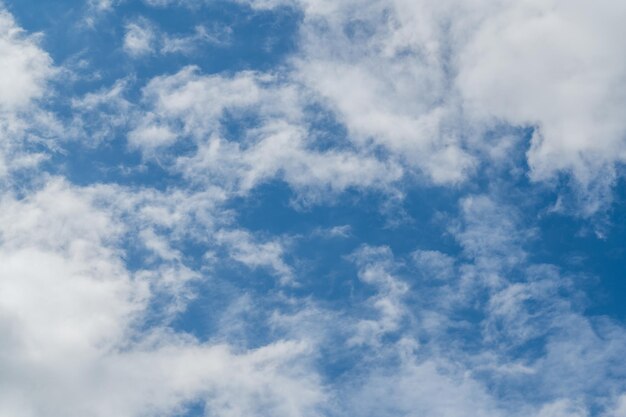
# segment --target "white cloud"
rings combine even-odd
[[[119,0],[88,0],[88,4],[91,9],[97,12],[109,11],[112,10],[115,5],[118,4]]]
[[[382,189],[400,178],[402,173],[398,166],[383,163],[372,157],[356,155],[348,152],[337,152],[333,151],[321,152],[306,149],[304,132],[297,126],[279,124],[267,126],[254,132],[258,137],[257,143],[242,150],[238,144],[214,138],[199,148],[197,154],[190,158],[183,157],[176,162],[188,179],[195,180],[202,179],[202,174],[216,173],[212,180],[226,180],[230,187],[246,192],[263,182],[279,177],[301,193],[306,200],[324,199],[327,195],[333,195],[350,187],[378,187]]]
[[[305,13],[300,32],[300,51],[295,58],[296,76],[323,98],[349,130],[351,139],[360,147],[372,144],[384,147],[436,184],[455,184],[471,177],[478,165],[487,161],[479,159],[485,147],[498,146],[497,140],[486,139],[486,132],[506,127],[535,129],[527,153],[530,177],[535,181],[552,181],[561,173],[570,175],[575,191],[582,196],[576,207],[584,216],[590,216],[610,203],[610,189],[616,180],[615,165],[624,163],[626,127],[623,114],[626,70],[620,52],[625,27],[621,24],[626,12],[622,4],[613,0],[591,3],[583,1],[515,1],[481,0],[469,2],[450,1],[362,0],[331,2],[324,0],[251,0],[243,2],[260,9],[284,6],[298,7]]]
[[[589,414],[585,409],[567,400],[558,400],[553,403],[545,405],[539,412],[536,417],[587,417]]]
[[[143,101],[149,105],[149,111],[142,122],[143,127],[155,122],[181,124],[182,129],[177,129],[178,136],[191,136],[197,139],[202,139],[219,130],[219,122],[225,109],[244,109],[258,102],[260,93],[260,89],[256,82],[256,75],[251,72],[238,73],[234,78],[223,77],[219,75],[205,76],[200,75],[197,67],[187,67],[173,75],[157,77],[151,80],[143,90]]]
[[[604,166],[623,161],[626,129],[621,112],[624,90],[621,82],[626,70],[618,53],[625,30],[620,21],[626,10],[620,2],[602,1],[591,4],[582,1],[562,2],[551,1],[545,2],[512,2],[504,7],[493,7],[493,11],[480,25],[460,55],[458,83],[469,110],[482,118],[502,119],[512,124],[537,127],[528,156],[532,178],[539,180],[546,179],[561,171],[571,171],[579,181],[585,184],[593,180],[597,170]]]
[[[299,51],[293,59],[293,77],[312,90],[338,117],[348,129],[350,139],[357,148],[383,147],[405,166],[436,184],[458,184],[471,177],[479,166],[485,149],[498,144],[498,139],[485,139],[487,132],[505,127],[534,129],[527,155],[530,177],[536,181],[552,181],[561,173],[570,174],[577,193],[585,196],[577,203],[583,215],[590,216],[610,202],[609,190],[615,182],[615,165],[624,163],[626,127],[622,113],[624,90],[621,80],[626,72],[620,56],[624,8],[613,0],[605,0],[592,4],[583,1],[559,2],[479,0],[471,2],[446,1],[440,2],[397,0],[350,0],[339,2],[323,0],[249,0],[240,2],[262,10],[285,6],[300,8],[305,13],[300,32]]]
[[[394,309],[380,307],[375,315],[351,323],[364,336],[361,323],[370,323],[369,340],[384,340],[386,343],[370,343],[371,352],[365,354],[368,370],[355,370],[348,397],[356,398],[354,408],[365,415],[372,410],[372,415],[465,415],[464,410],[471,409],[473,414],[489,416],[558,416],[562,415],[589,416],[594,405],[604,403],[609,416],[613,407],[619,411],[618,393],[623,392],[624,366],[617,365],[626,335],[622,326],[605,318],[586,317],[577,302],[571,279],[554,265],[530,263],[524,247],[533,239],[533,229],[523,225],[516,208],[497,202],[494,196],[471,196],[462,202],[458,225],[451,230],[464,253],[455,259],[439,252],[419,250],[412,254],[419,276],[411,281],[411,290],[393,294],[381,283],[390,282],[403,283],[412,278],[412,272],[402,272],[406,265],[388,250],[368,248],[355,258],[360,264],[360,277],[377,288],[377,293],[366,301],[374,308],[382,298]],[[420,279],[443,274],[446,280]],[[430,393],[435,386],[441,395]],[[378,369],[371,363],[382,363]]]
[[[2,73],[0,80],[0,147],[0,178],[4,179],[9,174],[16,170],[35,167],[46,155],[42,152],[33,152],[26,154],[23,149],[28,145],[29,138],[33,143],[39,139],[39,135],[43,130],[47,133],[53,132],[57,128],[55,118],[38,108],[37,102],[46,96],[48,83],[53,77],[55,73],[51,57],[38,46],[40,35],[28,35],[17,25],[13,17],[0,6],[0,66]]]
[[[360,320],[356,325],[355,335],[348,340],[349,345],[365,345],[382,346],[381,340],[384,336],[398,331],[407,315],[406,307],[403,298],[409,290],[409,285],[392,275],[393,266],[393,259],[391,251],[386,247],[374,247],[364,246],[351,256],[359,268],[359,277],[363,282],[376,288],[377,294],[368,300],[372,308],[378,312],[378,318]]]
[[[150,6],[157,7],[165,7],[173,5],[177,5],[189,3],[194,3],[194,0],[144,0],[144,4],[145,3]]]
[[[97,146],[107,140],[111,140],[120,129],[124,129],[132,118],[133,105],[124,97],[129,84],[130,79],[122,79],[115,82],[111,87],[103,88],[97,91],[87,93],[81,97],[76,97],[71,99],[72,118],[65,130],[65,135],[79,140],[86,145]]]
[[[234,352],[229,346],[202,343],[183,333],[175,333],[157,324],[142,330],[155,290],[152,280],[167,280],[164,269],[157,269],[150,275],[128,271],[124,262],[123,236],[134,223],[125,223],[112,207],[115,203],[109,187],[80,189],[56,179],[22,200],[6,194],[0,202],[1,243],[0,248],[0,327],[5,335],[0,343],[0,362],[4,371],[0,377],[0,415],[19,417],[45,414],[50,416],[115,415],[130,417],[146,414],[172,415],[193,402],[207,403],[207,412],[222,416],[269,415],[290,417],[314,415],[325,394],[315,374],[306,363],[309,347],[303,342],[281,340],[255,350]],[[169,263],[178,257],[152,231],[140,234],[148,247]],[[118,200],[128,202],[128,195]]]
[[[124,51],[130,55],[136,57],[153,53],[155,50],[155,31],[150,22],[144,19],[139,20],[127,24],[123,44]]]
[[[35,99],[40,98],[44,95],[47,82],[52,74],[52,60],[49,55],[38,46],[38,36],[26,35],[22,29],[17,26],[13,18],[8,12],[0,10],[0,64],[3,69],[0,79],[0,89],[2,93],[0,100],[0,111],[5,114],[25,109]]]
[[[400,415],[414,417],[442,417],[465,416],[496,417],[508,415],[497,409],[497,404],[480,384],[464,375],[461,371],[445,364],[439,364],[433,361],[428,361],[418,364],[409,362],[392,371],[384,370],[374,370],[349,400],[352,407],[351,412],[360,416],[395,416]]]
[[[316,200],[353,187],[374,187],[383,189],[401,178],[403,171],[397,163],[382,161],[367,153],[335,150],[319,151],[311,148],[315,143],[315,137],[309,135],[304,112],[305,98],[294,83],[281,83],[276,77],[252,72],[240,72],[231,77],[218,75],[200,75],[197,68],[188,67],[173,75],[158,77],[150,81],[143,91],[143,102],[147,105],[140,120],[129,135],[130,145],[140,149],[147,155],[173,159],[173,168],[181,172],[192,182],[212,182],[237,192],[246,192],[265,181],[280,178],[302,193],[306,199]],[[235,118],[259,120],[236,137],[228,139],[224,118],[226,114]],[[165,150],[176,141],[190,141],[196,145],[196,152],[188,156],[173,156]]]
[[[423,274],[427,279],[446,280],[454,278],[455,268],[455,259],[441,252],[429,250],[417,250],[412,253],[413,262],[415,262],[419,269],[423,270]]]
[[[313,231],[311,235],[316,237],[320,237],[328,239],[341,238],[347,238],[351,237],[352,231],[352,227],[348,224],[343,225],[339,225],[327,228],[318,227]]]
[[[528,261],[524,247],[534,234],[521,224],[516,209],[483,196],[480,200],[471,198],[472,204],[463,204],[463,230],[456,233],[458,241],[473,258],[471,264],[461,268],[461,279],[451,294],[463,292],[470,303],[480,300],[481,291],[487,290],[483,306],[485,315],[480,324],[485,350],[494,352],[501,361],[511,361],[510,350],[536,342],[540,344],[534,354],[524,359],[532,371],[529,375],[545,398],[552,398],[554,402],[538,411],[538,415],[588,415],[591,403],[583,399],[587,395],[600,395],[611,401],[613,394],[598,394],[619,392],[622,388],[621,376],[613,378],[606,375],[623,375],[625,369],[614,362],[620,354],[626,334],[621,326],[608,320],[585,316],[577,302],[570,278],[553,265],[533,264]],[[462,298],[454,298],[458,304]],[[503,231],[509,236],[504,238]]]
[[[236,260],[252,268],[264,267],[267,268],[278,277],[281,284],[285,285],[294,283],[293,269],[284,261],[285,250],[282,243],[278,240],[272,240],[265,242],[256,242],[250,233],[242,230],[221,230],[216,233],[215,237],[218,242],[227,246],[231,257]]]
[[[626,394],[622,394],[618,399],[612,412],[608,414],[608,416],[615,417],[621,417],[626,416]]]
[[[152,123],[144,120],[129,133],[128,139],[129,145],[133,148],[139,148],[149,155],[153,153],[155,149],[166,147],[175,143],[177,138],[176,133],[171,130],[168,126],[159,125],[158,123]]]
[[[415,3],[375,1],[330,3],[321,1],[301,2],[306,14],[301,33],[301,52],[295,61],[297,77],[321,96],[349,130],[350,139],[359,147],[380,146],[390,152],[405,165],[436,184],[454,184],[464,181],[474,170],[477,162],[467,149],[459,103],[451,84],[444,27],[439,27],[443,6],[430,7],[420,2]]]
[[[135,58],[158,53],[162,55],[171,54],[184,54],[188,55],[195,52],[204,44],[210,44],[216,46],[227,46],[230,40],[232,30],[228,26],[218,25],[216,24],[210,27],[202,25],[198,25],[194,28],[192,33],[185,33],[171,34],[163,31],[154,23],[146,18],[142,17],[125,25],[125,33],[123,41],[123,48],[126,53]]]
[[[350,62],[333,62],[324,57],[319,58],[306,56],[299,65],[299,72],[303,80],[319,93],[332,109],[336,111],[340,119],[349,129],[350,139],[359,147],[381,146],[393,153],[396,158],[409,167],[423,171],[434,182],[440,184],[452,184],[463,181],[475,165],[473,158],[460,147],[459,139],[452,134],[442,133],[442,127],[452,116],[451,112],[435,103],[441,98],[432,98],[433,104],[424,104],[420,101],[431,94],[432,85],[415,74],[412,66],[399,67],[383,61],[377,61],[365,56],[363,64],[358,63],[359,57],[346,56],[345,60]],[[311,50],[323,50],[327,40],[319,40],[320,45],[310,45]],[[342,51],[327,51],[332,56]]]
[[[230,40],[232,30],[226,26],[215,26],[210,29],[201,25],[194,28],[194,33],[190,35],[175,35],[163,34],[160,51],[161,54],[175,53],[190,54],[194,52],[203,44],[209,44],[221,46],[227,46]]]
[[[614,99],[602,83],[621,74],[605,51],[595,51],[595,34],[618,27],[610,18],[605,29],[588,21],[587,4],[477,1],[461,8],[457,2],[310,1],[298,2],[305,10],[302,53],[295,61],[293,78],[245,71],[231,75],[203,75],[195,66],[155,78],[144,87],[140,104],[124,99],[124,82],[73,101],[73,109],[81,114],[72,127],[86,132],[92,126],[132,127],[128,143],[187,181],[181,188],[156,189],[101,185],[76,187],[61,179],[40,176],[36,190],[22,184],[19,195],[3,188],[0,200],[0,411],[0,417],[177,415],[194,403],[206,404],[206,415],[296,417],[330,415],[421,416],[589,416],[591,407],[605,404],[615,416],[623,415],[624,327],[607,319],[587,318],[575,304],[567,275],[554,266],[532,264],[524,247],[534,232],[522,223],[516,209],[489,195],[468,196],[459,203],[460,218],[447,229],[461,248],[458,259],[437,251],[417,250],[404,262],[385,247],[364,246],[351,256],[359,278],[345,305],[316,306],[313,295],[287,297],[290,288],[280,288],[287,308],[270,311],[268,340],[249,350],[238,337],[242,310],[260,307],[244,293],[219,323],[229,328],[216,330],[223,342],[204,341],[169,326],[194,295],[189,283],[207,278],[212,256],[201,258],[196,269],[186,264],[185,246],[191,243],[210,254],[219,248],[247,267],[267,269],[284,284],[297,283],[285,239],[254,234],[239,227],[223,203],[277,177],[308,198],[320,200],[353,187],[388,190],[408,171],[417,171],[436,184],[457,184],[471,175],[485,146],[473,136],[500,122],[539,127],[529,157],[535,180],[548,179],[558,170],[570,170],[582,184],[594,183],[591,169],[621,160],[620,121],[611,111],[598,119],[608,125],[597,129],[586,112]],[[35,38],[24,36],[6,14],[0,45],[7,53],[0,60],[20,76],[20,91],[0,97],[0,120],[7,129],[12,167],[36,163],[40,155],[13,151],[29,115],[44,118],[36,106],[53,71],[49,57],[37,47]],[[322,148],[310,126],[306,106],[312,103],[333,109],[350,132],[341,147]],[[579,23],[585,35],[580,50],[566,49],[561,38]],[[322,378],[329,356],[349,368],[336,377]],[[556,50],[573,78],[561,85],[562,74],[550,57]],[[140,54],[157,49],[138,34],[130,50]],[[596,61],[584,59],[590,54],[606,65],[609,76],[595,80]],[[590,145],[587,138],[599,133],[618,136]],[[175,155],[174,144],[192,145],[187,156]],[[130,268],[131,246],[142,258],[138,267]],[[242,132],[229,132],[228,117],[241,122]],[[579,135],[571,142],[557,138],[571,129]],[[328,235],[345,236],[348,227],[330,228]],[[533,77],[520,70],[528,58]],[[255,2],[259,8],[277,5],[278,1]],[[540,42],[528,24],[550,40]],[[93,123],[85,115],[106,113]],[[557,150],[565,158],[550,166]]]

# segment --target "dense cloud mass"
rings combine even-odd
[[[626,417],[626,315],[622,304],[624,287],[623,164],[626,154],[626,60],[623,56],[626,4],[615,0],[475,0],[471,1],[373,0],[61,0],[56,6],[5,0],[0,16],[0,417],[180,416],[365,417]]]

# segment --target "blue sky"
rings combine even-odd
[[[626,417],[625,243],[626,66],[622,57],[626,6],[615,0],[563,1],[281,0],[3,0],[0,17],[0,417],[170,416],[375,417]]]

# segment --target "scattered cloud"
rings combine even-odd
[[[626,415],[625,328],[615,317],[594,315],[584,305],[593,295],[579,282],[585,266],[563,264],[539,245],[547,215],[579,227],[609,207],[624,158],[622,22],[626,9],[615,1],[477,1],[468,3],[395,0],[240,0],[227,13],[245,11],[247,20],[267,18],[284,6],[301,10],[296,43],[279,64],[257,65],[246,57],[224,72],[204,62],[190,65],[202,44],[231,49],[238,34],[228,24],[190,24],[188,32],[163,32],[158,14],[129,20],[117,1],[88,1],[89,14],[105,12],[123,28],[111,50],[128,54],[125,63],[138,72],[120,79],[63,80],[63,62],[55,64],[37,34],[27,34],[7,11],[0,12],[0,298],[0,416],[172,416],[195,412],[218,417],[263,416],[282,417],[351,416],[618,417]],[[416,203],[415,224],[384,227],[379,199],[390,200],[408,210]],[[92,153],[124,173],[92,178]],[[191,1],[145,0],[142,7],[199,6]],[[169,64],[142,72],[140,67],[158,55]]]
[[[136,57],[153,53],[155,49],[155,31],[151,24],[146,19],[142,19],[135,22],[127,24],[123,44],[124,51],[130,55]]]

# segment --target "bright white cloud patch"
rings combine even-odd
[[[23,201],[6,195],[0,203],[0,222],[3,226],[0,249],[0,326],[5,334],[0,349],[4,372],[0,378],[0,415],[31,416],[44,414],[52,416],[112,415],[139,416],[148,412],[168,415],[184,409],[189,402],[202,401],[217,415],[313,415],[324,394],[314,374],[298,359],[310,349],[303,342],[281,341],[253,351],[235,352],[229,346],[202,343],[189,335],[173,333],[159,326],[142,331],[152,300],[156,295],[154,287],[164,270],[157,270],[156,275],[134,274],[125,268],[119,245],[126,227],[111,212],[95,205],[98,195],[104,190],[75,188],[59,180],[55,180]]]
[[[4,113],[24,109],[34,99],[41,97],[44,92],[45,84],[51,74],[51,60],[47,53],[40,49],[37,44],[37,37],[29,36],[24,33],[22,29],[17,26],[12,16],[3,10],[0,14],[0,31],[1,35],[0,46],[3,72],[0,81],[0,87],[2,94],[0,101],[0,107]]]
[[[26,131],[36,132],[38,127],[53,128],[54,123],[49,116],[38,110],[34,104],[36,100],[41,99],[46,93],[46,86],[54,73],[50,56],[38,46],[39,36],[26,34],[16,23],[11,15],[4,10],[0,10],[0,67],[2,71],[0,78],[0,178],[17,169],[28,168],[35,165],[41,161],[43,155],[34,153],[26,154],[21,152],[24,145]]]
[[[620,109],[624,91],[620,81],[624,76],[624,62],[616,53],[624,36],[621,18],[626,11],[618,2],[602,1],[592,4],[581,1],[567,2],[514,2],[508,7],[496,8],[484,18],[470,41],[460,54],[458,82],[469,109],[482,117],[503,119],[513,124],[533,126],[537,127],[528,156],[532,175],[541,180],[560,170],[570,170],[583,182],[591,181],[601,167],[609,162],[622,162],[626,129]]]

